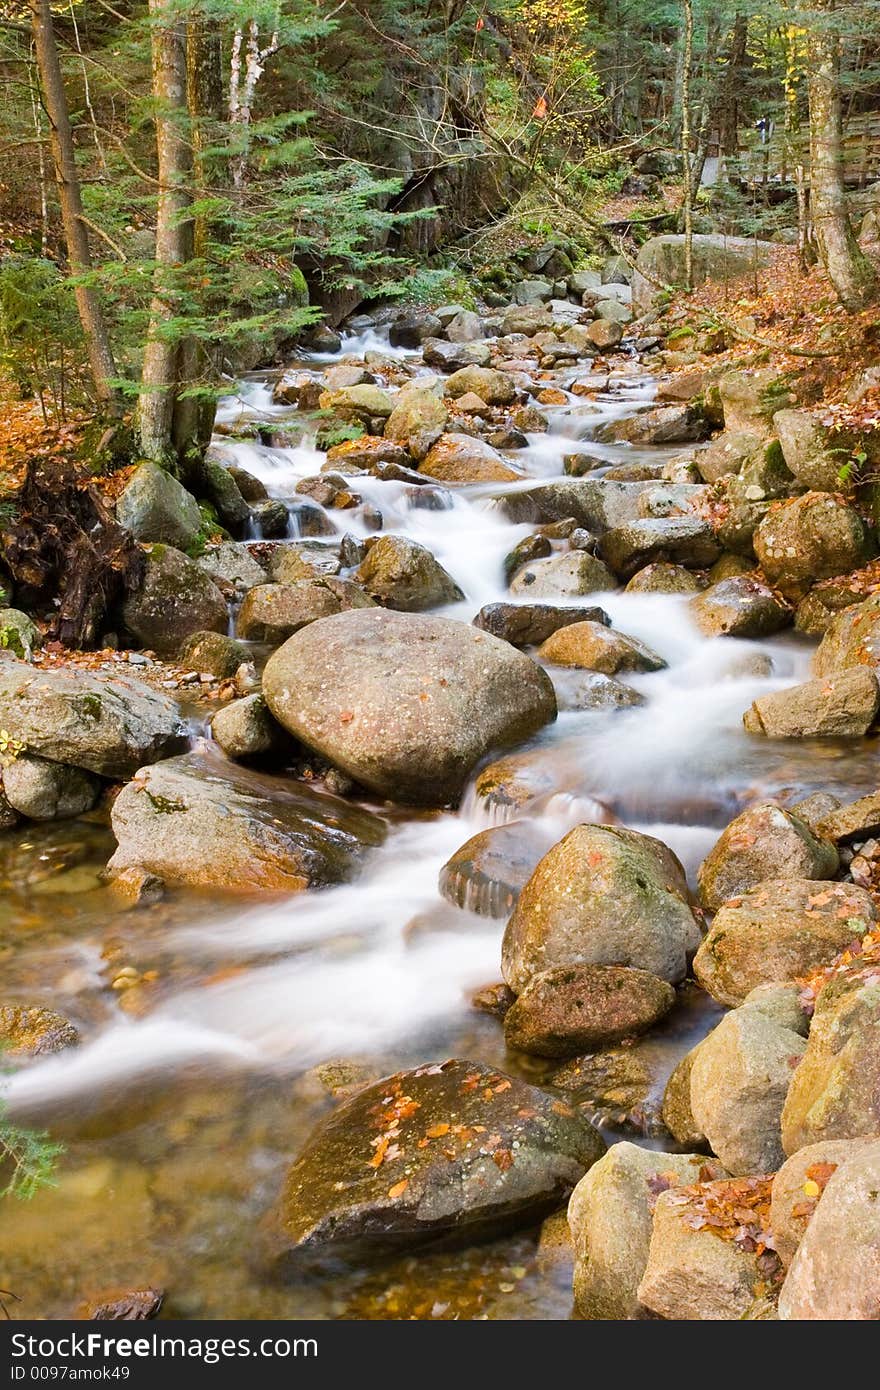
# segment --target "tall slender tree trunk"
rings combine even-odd
[[[214,197],[225,175],[225,160],[210,152],[217,143],[217,128],[225,113],[225,99],[221,25],[197,10],[187,21],[187,96],[193,160],[193,181],[199,202]],[[185,394],[176,398],[173,412],[172,436],[175,449],[182,461],[194,453],[198,459],[210,440],[215,414],[215,402],[206,395]],[[178,373],[180,387],[190,386],[211,373],[210,354],[205,344],[191,335],[181,340]],[[223,231],[201,210],[193,220],[192,255],[202,263],[209,253],[210,241]]]
[[[687,290],[693,289],[693,173],[691,155],[691,118],[690,105],[693,50],[694,18],[692,0],[683,0],[685,23],[681,76],[681,148],[683,167],[683,211],[685,279]]]
[[[858,245],[846,208],[842,155],[842,126],[840,80],[840,39],[828,17],[834,10],[834,0],[818,0],[812,19],[808,42],[808,86],[810,121],[810,172],[812,224],[821,259],[841,303],[853,310],[863,307],[876,294],[877,280],[875,269]]]
[[[50,128],[53,155],[70,270],[74,276],[83,276],[91,267],[91,256],[76,163],[71,123],[54,31],[50,0],[31,0],[32,29],[43,95]],[[112,385],[116,370],[106,323],[97,291],[91,285],[79,284],[75,288],[76,302],[86,341],[90,365],[98,399],[109,407],[116,407],[116,394]]]
[[[181,376],[181,335],[175,331],[173,321],[178,316],[182,285],[181,275],[194,256],[194,222],[188,212],[192,204],[193,153],[187,96],[187,57],[186,22],[166,0],[148,0],[152,29],[152,61],[159,191],[158,197],[154,286],[148,337],[144,357],[138,415],[139,444],[145,457],[170,464],[185,441],[175,437],[174,416]]]
[[[719,106],[719,154],[734,157],[738,155],[740,115],[740,96],[747,60],[748,20],[744,12],[736,12]]]

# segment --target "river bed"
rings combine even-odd
[[[5,1091],[15,1119],[47,1129],[65,1143],[56,1187],[27,1204],[5,1203],[0,1276],[11,1318],[62,1318],[85,1297],[113,1287],[167,1289],[163,1316],[194,1318],[567,1318],[571,1312],[570,1266],[538,1250],[536,1231],[456,1254],[430,1253],[290,1285],[275,1281],[262,1258],[262,1232],[285,1170],[315,1122],[334,1104],[322,1064],[342,1058],[341,1085],[456,1054],[545,1083],[557,1064],[506,1054],[500,1024],[468,1002],[474,990],[498,979],[503,921],[455,908],[437,892],[438,873],[449,856],[475,833],[510,813],[468,791],[458,813],[388,813],[389,835],[352,884],[280,900],[243,902],[205,893],[177,893],[155,906],[124,912],[97,876],[114,848],[110,831],[96,819],[16,830],[0,841],[0,945],[7,996],[53,1007],[76,1022],[82,1045],[11,1075]],[[565,712],[524,750],[542,774],[523,814],[553,841],[601,809],[669,844],[692,875],[723,827],[743,806],[763,795],[788,801],[819,788],[849,799],[877,786],[876,740],[854,752],[830,741],[784,744],[752,739],[741,728],[742,713],[758,695],[807,679],[812,645],[792,635],[754,642],[702,638],[688,616],[686,596],[594,594],[620,630],[640,638],[668,661],[664,671],[626,678],[647,700],[630,710]],[[443,613],[469,622],[484,604],[508,597],[503,558],[533,527],[509,521],[498,499],[523,484],[461,487],[430,509],[407,484],[357,477],[357,492],[384,516],[384,528],[428,546],[467,597]],[[637,363],[618,358],[606,392],[546,410],[551,427],[516,455],[531,479],[560,477],[565,454],[584,448],[596,424],[650,404],[655,386]],[[651,1072],[654,1102],[675,1062],[716,1021],[720,1010],[698,990],[684,991],[683,1005],[637,1049]],[[291,501],[298,481],[317,472],[325,457],[310,442],[289,450],[221,437],[217,449],[263,482],[271,496]],[[291,420],[295,412],[271,405],[271,383],[254,377],[222,403],[219,420]],[[589,444],[612,464],[663,459],[671,450]],[[327,513],[337,532],[372,533],[362,509]],[[605,1134],[659,1144],[649,1124],[642,1134],[604,1114]],[[372,337],[345,343],[345,357],[388,347]]]

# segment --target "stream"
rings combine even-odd
[[[0,951],[7,996],[35,999],[75,1020],[83,1044],[10,1075],[4,1091],[15,1120],[48,1130],[65,1144],[56,1186],[27,1204],[4,1203],[0,1286],[15,1293],[12,1318],[60,1318],[98,1290],[155,1286],[168,1290],[163,1316],[186,1318],[569,1318],[571,1311],[570,1265],[539,1250],[534,1230],[459,1253],[426,1253],[291,1284],[273,1280],[261,1258],[262,1230],[287,1167],[311,1129],[333,1104],[323,1064],[335,1059],[343,1083],[454,1055],[483,1061],[542,1084],[560,1064],[506,1053],[500,1023],[468,1002],[475,989],[498,980],[503,920],[454,907],[437,892],[440,867],[470,836],[510,815],[509,808],[477,796],[472,783],[457,813],[388,811],[389,835],[352,884],[279,900],[242,902],[203,892],[177,892],[155,906],[125,912],[97,877],[114,847],[109,828],[92,819],[19,829],[0,840]],[[667,660],[667,670],[624,678],[646,698],[632,709],[569,711],[513,755],[534,790],[518,813],[553,843],[575,825],[606,813],[669,844],[692,876],[724,825],[745,805],[765,795],[788,802],[819,788],[849,800],[877,786],[876,754],[826,741],[787,744],[748,738],[740,718],[756,696],[807,679],[812,645],[792,634],[764,641],[706,640],[687,616],[687,597],[617,592],[569,601],[602,604],[617,629],[640,638]],[[508,597],[503,558],[534,527],[509,521],[500,499],[528,484],[468,486],[426,497],[406,483],[357,476],[356,490],[383,518],[384,529],[427,545],[467,596],[443,614],[469,622],[484,604]],[[530,479],[561,477],[564,455],[589,447],[612,464],[662,460],[675,450],[589,443],[597,424],[648,406],[656,388],[639,363],[617,356],[605,392],[545,410],[551,425],[516,455]],[[682,1006],[634,1048],[650,1071],[653,1109],[675,1061],[715,1023],[720,1011],[701,991],[684,989]],[[313,444],[275,449],[219,434],[216,449],[287,502],[325,459]],[[296,411],[272,405],[272,378],[255,376],[220,404],[220,422],[291,421]],[[363,537],[373,532],[363,508],[327,513],[336,531]],[[660,1144],[649,1122],[642,1131],[601,1114],[605,1135]],[[388,343],[371,334],[345,342],[341,358],[388,351]],[[198,726],[207,758],[222,758]],[[339,357],[309,361],[316,371]]]

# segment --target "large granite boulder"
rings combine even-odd
[[[829,879],[836,873],[839,861],[837,851],[830,842],[815,835],[806,822],[793,812],[767,802],[751,807],[730,823],[700,866],[698,878],[702,903],[711,911],[715,911],[730,899],[738,897],[765,880],[779,878]]]
[[[768,880],[721,906],[693,961],[696,978],[713,997],[729,1007],[736,1007],[759,985],[791,981],[831,962],[847,945],[870,930],[877,916],[870,894],[854,884],[786,878]]]
[[[164,656],[175,656],[186,638],[199,631],[226,632],[229,620],[227,602],[220,590],[201,566],[171,545],[155,544],[147,549],[143,573],[137,585],[129,591],[121,607],[121,618],[124,629],[133,641]]]
[[[175,703],[138,679],[123,675],[100,677],[72,668],[42,671],[11,657],[0,658],[0,726],[32,755],[113,778],[129,778],[140,766],[181,751],[188,741],[187,729]]]
[[[545,855],[524,887],[507,928],[502,949],[502,968],[505,980],[519,994],[534,976],[557,965],[599,964],[632,966],[675,984],[684,977],[688,959],[700,942],[700,930],[691,908],[683,870],[673,852],[653,837],[620,827],[585,825],[577,826]]]
[[[309,625],[287,641],[266,666],[263,689],[273,715],[287,730],[381,797],[434,806],[457,800],[473,767],[490,749],[523,741],[556,715],[556,703],[550,679],[534,662],[505,642],[471,626],[440,617],[406,614],[379,609],[346,612]]]

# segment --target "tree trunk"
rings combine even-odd
[[[685,278],[687,290],[693,289],[693,183],[692,179],[690,91],[693,54],[693,43],[694,21],[692,0],[683,0],[685,23],[681,76],[681,149],[683,165],[683,206]]]
[[[738,136],[740,121],[740,96],[747,58],[748,19],[745,13],[738,12],[735,17],[719,109],[719,156],[738,156]]]
[[[187,98],[192,142],[194,182],[199,202],[215,196],[224,179],[226,161],[209,151],[219,143],[218,127],[225,114],[225,98],[222,53],[222,34],[219,22],[197,12],[189,18],[187,26]],[[185,466],[190,453],[199,458],[209,442],[214,423],[215,403],[210,397],[190,395],[177,396],[173,411],[172,434],[175,450]],[[178,367],[179,386],[192,385],[205,376],[213,377],[209,354],[204,344],[190,336],[181,340]],[[192,253],[202,263],[208,255],[211,240],[223,231],[203,211],[194,218]]]
[[[72,130],[58,52],[55,40],[50,0],[31,0],[32,28],[42,89],[51,133],[51,141],[70,270],[74,276],[83,276],[91,267],[91,257],[75,157]],[[93,286],[80,284],[74,288],[77,306],[87,344],[90,366],[98,399],[109,406],[116,407],[116,395],[113,386],[116,370],[106,324],[97,292]]]
[[[827,19],[835,0],[821,0],[813,16],[808,42],[808,86],[810,121],[810,171],[812,224],[821,259],[841,303],[849,309],[856,310],[868,303],[877,289],[877,279],[873,266],[858,246],[846,208],[842,156],[842,125],[839,71],[840,45],[839,36]]]
[[[175,440],[174,411],[181,378],[181,334],[175,331],[173,321],[178,317],[182,287],[181,272],[193,259],[194,221],[186,215],[192,203],[193,154],[187,98],[186,21],[164,0],[148,0],[152,26],[152,57],[159,191],[157,213],[155,269],[150,325],[143,364],[137,426],[143,456],[165,464],[171,463],[184,440]]]

